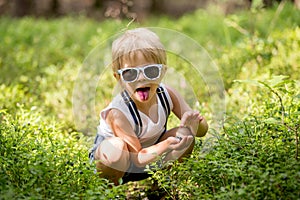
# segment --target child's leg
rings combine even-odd
[[[121,139],[117,137],[112,137],[104,140],[99,146],[95,152],[95,155],[97,171],[100,172],[100,177],[106,178],[110,180],[116,185],[120,184],[118,183],[119,179],[123,177],[125,173],[129,166],[129,154],[126,143]]]
[[[160,141],[162,141],[166,139],[171,136],[176,137],[190,136],[186,143],[186,147],[180,150],[174,150],[168,153],[165,158],[164,160],[167,161],[179,159],[177,160],[182,161],[182,158],[187,157],[192,153],[194,146],[195,140],[193,135],[190,129],[185,127],[178,127],[171,129],[164,134],[161,138]]]

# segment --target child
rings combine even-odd
[[[168,86],[161,83],[167,69],[166,62],[166,52],[157,35],[149,30],[144,28],[138,28],[133,30],[129,30],[112,43],[112,67],[114,75],[122,88],[122,92],[114,97],[111,103],[100,114],[100,123],[94,145],[89,157],[96,160],[96,169],[100,172],[100,176],[108,179],[118,186],[122,177],[123,182],[140,180],[145,178],[149,175],[143,171],[145,166],[157,161],[160,156],[164,162],[183,158],[192,152],[194,145],[194,136],[201,137],[205,135],[208,129],[207,121],[200,115],[198,111],[192,110],[176,90]],[[169,115],[171,111],[181,120],[180,125],[167,131],[166,126]]]

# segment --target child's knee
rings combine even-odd
[[[97,152],[97,159],[98,159],[105,164],[110,165],[116,165],[120,164],[122,165],[126,165],[126,162],[129,162],[129,153],[127,148],[127,144],[121,139],[117,137],[113,137],[105,140],[101,143],[96,152]]]

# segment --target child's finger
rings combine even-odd
[[[204,118],[201,116],[199,111],[187,111],[189,112],[184,113],[181,119],[179,127],[183,127],[188,126],[192,123],[194,122],[192,121],[198,121],[199,124]]]
[[[194,113],[188,112],[187,112],[182,116],[181,121],[181,125],[184,126],[187,122],[188,120],[189,122],[190,118],[193,118]]]
[[[178,150],[182,149],[186,147],[187,139],[187,137],[186,136],[182,137],[182,138],[178,144],[176,146],[177,151]]]
[[[193,136],[184,136],[180,143],[180,147],[178,148],[185,148],[190,145],[193,139]]]
[[[179,139],[175,137],[168,137],[168,139],[171,143],[171,145],[176,145],[180,143]]]
[[[198,114],[198,119],[200,123],[204,118],[202,117],[204,116],[199,115]]]
[[[175,137],[179,140],[179,143],[182,139],[182,137],[178,136]]]

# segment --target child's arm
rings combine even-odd
[[[175,137],[169,137],[165,140],[156,144],[146,148],[142,148],[142,147],[131,126],[126,116],[118,110],[112,109],[108,114],[106,121],[110,126],[116,136],[119,137],[125,141],[129,150],[131,154],[131,157],[136,166],[143,167],[152,162],[158,159],[158,157],[175,149],[181,149],[186,147],[187,142],[182,140],[187,140],[187,137],[181,140]]]
[[[174,106],[173,107],[173,111],[176,116],[181,120],[180,125],[182,127],[189,127],[194,135],[200,137],[204,136],[207,133],[208,129],[208,125],[204,117],[200,115],[199,111],[192,110],[189,105],[188,105],[180,94],[174,89],[168,86],[166,86],[172,100]]]

